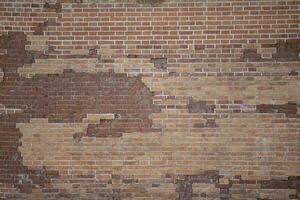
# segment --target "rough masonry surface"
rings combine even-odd
[[[64,200],[68,199],[89,200],[125,200],[129,199],[182,200],[244,199],[251,200],[294,200],[300,198],[300,89],[300,2],[287,0],[268,1],[228,0],[201,1],[191,0],[48,0],[0,0],[0,199]]]

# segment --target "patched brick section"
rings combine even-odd
[[[0,63],[1,67],[4,71],[11,69],[15,69],[19,67],[21,67],[25,64],[29,64],[34,62],[34,55],[30,52],[25,50],[25,46],[27,45],[27,41],[26,36],[23,32],[10,32],[7,34],[3,34],[0,38],[0,49],[6,49],[6,54],[2,55],[0,55]]]
[[[240,177],[242,176],[228,177],[224,177],[224,175],[220,175],[219,171],[210,170],[212,171],[205,171],[198,175],[179,175],[175,181],[177,185],[176,191],[178,200],[191,200],[195,198],[212,199],[220,198],[224,200],[234,199],[242,194],[245,198],[251,196],[246,196],[244,190],[236,190],[236,188],[253,189],[254,184],[257,191],[258,190],[260,194],[263,194],[265,190],[286,190],[285,193],[291,195],[283,199],[298,199],[300,190],[300,181],[299,176],[290,176],[283,180],[277,180],[273,179],[269,180],[245,180]],[[270,195],[264,195],[267,196],[273,196],[272,194]],[[294,190],[297,192],[290,192]]]
[[[127,58],[138,58],[138,55],[134,54],[129,54],[128,53]]]
[[[49,45],[48,47],[47,42],[49,38],[48,36],[32,35],[34,36],[27,36],[27,40],[31,43],[27,45],[26,44],[25,48],[28,52],[29,51],[36,54],[35,55],[35,62],[37,58],[36,57],[38,57],[37,54],[42,54],[42,52],[47,52]],[[46,58],[46,55],[40,56]]]
[[[275,105],[269,104],[265,104],[257,105],[256,107],[258,112],[263,113],[283,113],[288,117],[295,118],[299,118],[300,116],[298,112],[297,113],[299,105],[298,106],[296,102],[288,102],[287,104]]]
[[[58,23],[55,21],[58,19],[54,18],[48,18],[48,19],[41,23],[38,23],[34,28],[33,26],[34,33],[33,31],[33,35],[45,35],[45,31],[51,26],[53,27],[54,26],[58,26]]]
[[[284,42],[279,42],[281,43],[276,44],[277,51],[276,54],[273,55],[273,58],[279,61],[299,61],[300,59],[299,55],[300,51],[300,39],[297,39],[293,40],[288,40]]]
[[[160,69],[167,69],[167,58],[152,58],[151,61],[153,63],[155,68]]]
[[[2,115],[14,113],[21,113],[24,111],[21,109],[7,108],[3,105],[1,103],[0,105],[0,117]]]
[[[261,56],[257,51],[257,49],[245,49],[243,52],[243,53],[242,59],[246,59],[245,60],[256,62],[254,61],[262,61],[262,57]]]
[[[197,194],[193,194],[193,184],[198,183],[205,183],[215,185],[217,186],[218,182],[219,184],[219,179],[223,176],[220,176],[218,171],[211,170],[213,171],[206,171],[202,174],[198,175],[180,175],[176,181],[177,185],[176,191],[178,194],[178,195],[176,199],[181,200],[191,200],[196,197],[201,197]],[[207,197],[206,196],[205,192],[202,196],[203,197]]]
[[[103,61],[102,56],[103,55],[98,54],[98,52],[96,48],[91,48],[89,49],[75,49],[71,50],[71,55],[65,55],[61,57],[64,59],[89,59],[94,58],[98,60],[96,61]]]
[[[166,0],[137,0],[135,1],[139,4],[152,5],[152,6],[161,4]]]
[[[299,104],[299,1],[199,1],[174,0],[170,1],[126,0],[51,0],[35,2],[6,0],[0,4],[0,16],[3,21],[0,26],[0,64],[4,77],[0,85],[6,88],[0,92],[0,130],[1,135],[0,148],[1,163],[0,168],[0,199],[132,199],[136,200],[147,199],[163,200],[172,199],[285,199],[299,199],[299,122],[300,106],[291,105],[294,100]],[[141,80],[156,94],[142,94],[140,102],[134,101],[136,86],[142,85]],[[158,113],[137,108],[129,109],[128,105],[154,105]],[[167,69],[163,62],[152,63],[150,58],[167,58]],[[217,174],[218,178],[208,178],[206,174],[213,169],[212,174]],[[176,178],[163,177],[167,173],[176,173]],[[116,74],[107,75],[109,70],[125,75],[120,77]],[[28,41],[22,34],[13,31],[25,31]],[[77,72],[63,72],[63,69],[72,69]],[[132,76],[139,80],[132,85]],[[154,132],[156,127],[161,128],[161,133]],[[141,102],[151,97],[151,103]],[[117,88],[124,85],[124,93]],[[101,79],[101,85],[92,79]],[[126,104],[123,97],[132,102]],[[199,106],[192,106],[193,102],[198,102]],[[33,77],[24,79],[18,76]],[[37,120],[30,117],[42,117]],[[33,191],[30,195],[23,193]],[[48,27],[44,26],[48,19]]]
[[[58,175],[58,171],[36,170],[32,170],[27,167],[23,165],[23,160],[20,151],[17,149],[20,144],[20,139],[22,135],[16,127],[16,124],[8,122],[0,116],[0,137],[2,138],[0,144],[0,149],[1,153],[0,158],[0,182],[12,185],[17,188],[23,193],[30,193],[33,188],[44,187],[46,183],[48,185],[51,178],[57,178],[59,174]],[[8,115],[5,119],[16,120],[22,120],[23,114],[16,114],[14,115]]]
[[[194,48],[196,52],[201,52],[201,51],[205,50],[206,46],[204,45],[194,45]]]
[[[289,39],[285,41],[279,41],[278,43],[274,44],[264,44],[258,45],[261,47],[259,48],[244,49],[242,59],[244,61],[258,62],[275,61],[287,62],[294,61],[299,61],[300,59],[299,55],[300,51],[300,40],[298,39]]]
[[[192,99],[191,100],[190,98],[189,103],[187,107],[190,113],[214,113],[215,107],[216,107],[214,102],[202,101],[196,101]]]
[[[148,116],[154,112],[153,98],[154,94],[142,83],[139,77],[128,78],[125,74],[105,73],[98,73],[94,74],[84,73],[76,73],[71,70],[65,70],[63,74],[45,75],[37,75],[31,79],[20,77],[16,74],[8,74],[4,79],[0,86],[1,96],[0,102],[8,107],[17,108],[24,108],[26,119],[33,118],[48,118],[50,122],[56,122],[60,123],[67,122],[82,122],[83,118],[88,114],[109,113],[113,113],[121,117],[113,120],[113,122],[102,122],[100,118],[99,125],[100,130],[96,131],[104,135],[122,132],[144,132],[151,131],[151,121]],[[18,101],[12,101],[13,97],[22,95],[22,98]],[[29,93],[34,89],[34,94]]]
[[[36,171],[32,172],[28,171],[22,164],[22,159],[18,150],[19,140],[22,136],[15,127],[16,123],[29,122],[29,118],[48,118],[50,122],[62,123],[65,122],[82,122],[88,113],[114,113],[119,115],[120,119],[116,118],[111,121],[107,120],[100,120],[98,124],[90,124],[86,136],[93,137],[106,137],[108,136],[119,137],[125,132],[144,132],[153,131],[151,121],[148,116],[154,112],[154,106],[152,100],[153,94],[141,81],[138,77],[129,78],[125,75],[118,75],[114,73],[100,73],[96,74],[80,73],[74,73],[71,69],[59,75],[37,75],[32,78],[23,78],[14,73],[7,73],[0,85],[0,103],[5,105],[10,108],[18,108],[23,109],[23,113],[6,115],[1,116],[1,134],[4,139],[0,147],[5,152],[1,167],[6,170],[4,174],[7,174],[8,178],[3,178],[2,182],[16,184],[23,179],[19,177],[23,174],[28,178],[27,182],[20,184],[21,190],[28,192],[37,185],[43,186],[39,180],[35,181]],[[78,140],[84,135],[74,135],[74,139]],[[5,139],[8,132],[10,140]],[[11,159],[16,161],[10,163]],[[15,137],[11,137],[14,132]],[[15,171],[10,171],[16,169]]]
[[[260,192],[259,196],[264,196],[264,198],[257,198],[260,199],[299,199],[300,195],[300,177],[298,176],[292,176],[284,177],[286,178],[279,180],[281,179],[275,180],[277,179],[261,180],[242,180],[240,176],[236,176],[235,179],[230,180],[234,187],[235,185],[239,186],[243,186],[245,188],[249,188],[253,187],[254,184],[258,184],[260,186],[256,188],[258,188]],[[273,191],[272,193],[268,192],[264,195],[264,191]]]
[[[300,177],[298,176],[291,176],[287,178],[289,179],[287,180],[276,180],[260,181],[261,187],[263,189],[292,189],[296,190],[299,195],[300,189]]]
[[[49,4],[51,3],[46,2],[44,5],[45,12],[46,11],[55,11],[56,13],[60,13],[62,11],[62,7],[61,3]]]
[[[45,22],[38,24],[34,29],[34,30],[33,34],[36,35],[44,35],[44,31],[47,29],[48,25],[48,21],[45,21]]]

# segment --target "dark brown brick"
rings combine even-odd
[[[273,54],[273,58],[280,61],[299,61],[300,59],[299,55],[300,51],[300,39],[296,39],[292,40],[288,40],[284,42],[281,42],[277,44],[276,45],[277,50],[276,54]]]
[[[256,106],[257,112],[264,113],[283,113],[288,117],[299,117],[299,114],[297,114],[297,107],[298,107],[297,103],[291,102],[286,103],[288,104],[275,105],[277,104],[271,105],[273,104],[261,104]]]

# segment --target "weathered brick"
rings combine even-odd
[[[0,199],[86,199],[153,199],[157,200],[178,199],[280,199],[299,199],[299,111],[299,2],[286,0],[280,1],[237,1],[129,0],[50,0],[45,2],[3,1],[0,5]]]

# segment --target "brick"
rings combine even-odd
[[[0,4],[0,53],[0,199],[137,199],[153,199],[157,200],[180,199],[299,199],[299,194],[299,117],[300,112],[299,103],[299,2],[286,0],[280,1],[226,1],[210,2],[198,1],[126,0],[121,3],[115,0],[53,0],[45,2],[19,2],[7,1]]]

